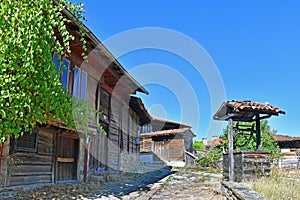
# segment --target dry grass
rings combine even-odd
[[[248,187],[249,187],[265,196],[267,199],[271,200],[275,199],[294,200],[300,200],[300,170],[282,170],[275,168],[273,168],[270,177],[263,178],[258,180],[254,182],[248,182],[244,184]]]

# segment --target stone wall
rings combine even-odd
[[[140,163],[139,154],[137,153],[133,153],[125,151],[122,151],[120,155],[120,171],[125,172],[135,172],[137,168],[138,168]]]
[[[222,182],[222,193],[224,197],[226,197],[227,200],[266,200],[266,198],[262,195],[240,184],[233,182]]]
[[[270,152],[268,151],[235,151],[233,156],[234,158],[234,180],[232,181],[240,182],[246,180],[244,181],[254,180],[261,177],[265,176],[269,176],[270,172]],[[225,180],[229,180],[229,166],[228,153],[224,153],[226,154],[223,154],[223,175]]]
[[[296,156],[296,154],[293,156],[284,156],[280,159],[278,159],[278,164],[279,168],[284,168],[299,169],[300,167],[300,156]]]
[[[79,134],[80,138],[79,143],[79,155],[78,159],[77,174],[77,180],[81,182],[85,181],[84,180],[84,173],[85,157],[85,151],[87,147],[87,143],[86,145],[87,140],[86,136],[83,134]]]

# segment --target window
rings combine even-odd
[[[23,135],[16,139],[15,140],[14,150],[19,151],[35,152],[37,151],[38,135],[38,131],[36,130],[31,131],[33,132],[27,132],[23,134]]]
[[[53,55],[54,62],[56,66],[56,73],[59,74],[60,70],[60,63],[58,59],[58,56],[55,52]]]
[[[83,71],[79,68],[76,65],[71,71],[71,62],[64,58],[63,57],[62,64],[61,66],[60,63],[58,59],[58,56],[55,52],[53,55],[54,62],[56,66],[56,71],[62,84],[63,84],[66,91],[69,89],[69,91],[72,91],[72,84],[73,86],[73,96],[80,98],[78,97],[80,97],[86,100],[87,80],[87,73]],[[71,95],[71,92],[68,93]]]
[[[121,128],[119,126],[118,130],[119,134],[119,147],[122,151],[124,147],[123,142],[123,132]]]
[[[73,92],[73,96],[78,97],[79,97],[80,93],[79,95],[80,81],[80,69],[76,67],[75,66],[74,75],[74,79]]]
[[[75,66],[74,75],[73,95],[73,96],[77,97],[81,97],[85,100],[86,100],[86,96],[87,80],[87,73],[86,73],[79,68]]]
[[[68,82],[69,72],[69,68],[70,62],[68,60],[64,59],[63,60],[63,66],[61,68],[62,73],[61,76],[61,81],[64,86],[65,86],[65,90],[69,89],[68,88]]]
[[[102,113],[102,114],[101,118],[106,121],[110,120],[109,119],[109,111],[110,101],[110,97],[109,93],[108,93],[103,89],[101,87],[100,92],[100,110]]]
[[[83,99],[86,100],[86,94],[87,80],[87,75],[86,73],[82,71],[81,86],[81,92],[80,94]]]
[[[142,133],[148,133],[152,132],[152,125],[151,124],[147,124],[142,126],[141,126],[139,130],[141,134]]]
[[[68,89],[69,73],[70,63],[67,59],[63,58],[63,62],[62,60],[63,66],[61,66],[59,60],[58,61],[58,56],[55,52],[53,56],[54,62],[56,65],[56,71],[59,76],[59,79],[62,81],[60,82],[64,85],[66,92]]]

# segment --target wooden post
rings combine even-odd
[[[233,134],[232,121],[233,121],[231,117],[228,122],[229,123],[228,126],[228,136],[229,150],[228,154],[229,166],[229,181],[233,181],[234,177],[234,165],[233,148]]]
[[[89,136],[86,136],[85,146],[84,159],[84,182],[87,182],[88,174],[88,167],[89,159],[88,161],[89,155],[89,144],[90,140]]]
[[[4,146],[4,142],[0,143],[0,170],[1,172],[2,162],[3,152]]]
[[[260,123],[260,119],[259,114],[256,114],[256,148],[257,150],[261,150],[261,136]]]

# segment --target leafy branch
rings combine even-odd
[[[78,18],[79,22],[84,19],[82,4],[73,4],[65,0],[54,1],[50,0],[37,1],[33,0],[24,0],[20,1],[0,1],[0,8],[0,95],[0,141],[4,141],[11,135],[17,137],[22,134],[22,130],[27,131],[35,128],[38,123],[45,124],[47,119],[59,119],[71,126],[73,125],[72,99],[66,92],[56,73],[56,68],[52,56],[53,52],[57,53],[61,62],[63,57],[67,57],[71,52],[69,42],[74,39],[67,29],[67,24],[70,20],[62,13],[66,8]],[[85,42],[82,49],[86,50]],[[81,37],[84,38],[83,31]]]

